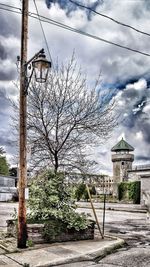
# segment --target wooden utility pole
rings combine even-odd
[[[19,200],[18,221],[18,248],[25,248],[26,246],[27,235],[26,216],[25,190],[25,189],[27,185],[27,170],[26,149],[27,140],[26,131],[26,122],[27,110],[26,87],[26,68],[25,64],[27,61],[27,49],[28,27],[28,0],[22,0],[22,19],[21,40],[21,57],[20,62],[21,60],[20,79],[20,129],[19,127],[20,133],[20,148],[19,176]]]

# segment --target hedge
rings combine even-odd
[[[132,182],[121,182],[118,187],[118,196],[119,200],[125,199],[132,200],[134,204],[140,204],[140,193],[141,185],[140,181],[136,181]]]

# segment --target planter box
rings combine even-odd
[[[90,226],[87,229],[78,231],[72,228],[73,229],[67,229],[66,227],[65,231],[55,236],[51,236],[49,241],[48,239],[48,241],[44,239],[43,234],[44,224],[28,224],[27,227],[28,236],[28,240],[33,240],[31,241],[35,244],[60,242],[85,240],[89,240],[94,239],[94,234],[95,222],[92,222]],[[15,221],[11,220],[7,221],[7,233],[14,235],[16,232],[16,225]]]

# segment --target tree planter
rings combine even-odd
[[[45,231],[49,234],[46,236],[44,234],[44,224],[28,224],[27,227],[28,236],[28,240],[31,240],[34,244],[45,243],[64,242],[68,241],[87,240],[94,239],[94,234],[95,222],[92,222],[91,225],[87,228],[83,230],[80,230],[78,231],[73,228],[71,229],[64,228],[63,231],[54,233],[53,231],[53,235],[51,229],[47,227]],[[12,220],[8,220],[10,221],[7,221],[7,233],[14,235],[15,232],[16,234],[16,221]]]

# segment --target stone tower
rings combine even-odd
[[[112,152],[116,152],[112,154],[113,170],[113,182],[114,186],[113,187],[114,195],[117,195],[117,191],[118,183],[122,182],[123,181],[127,181],[128,179],[128,170],[132,170],[132,163],[134,160],[134,155],[129,153],[132,151],[134,151],[134,148],[130,145],[122,138],[122,140],[117,143],[111,150]]]

